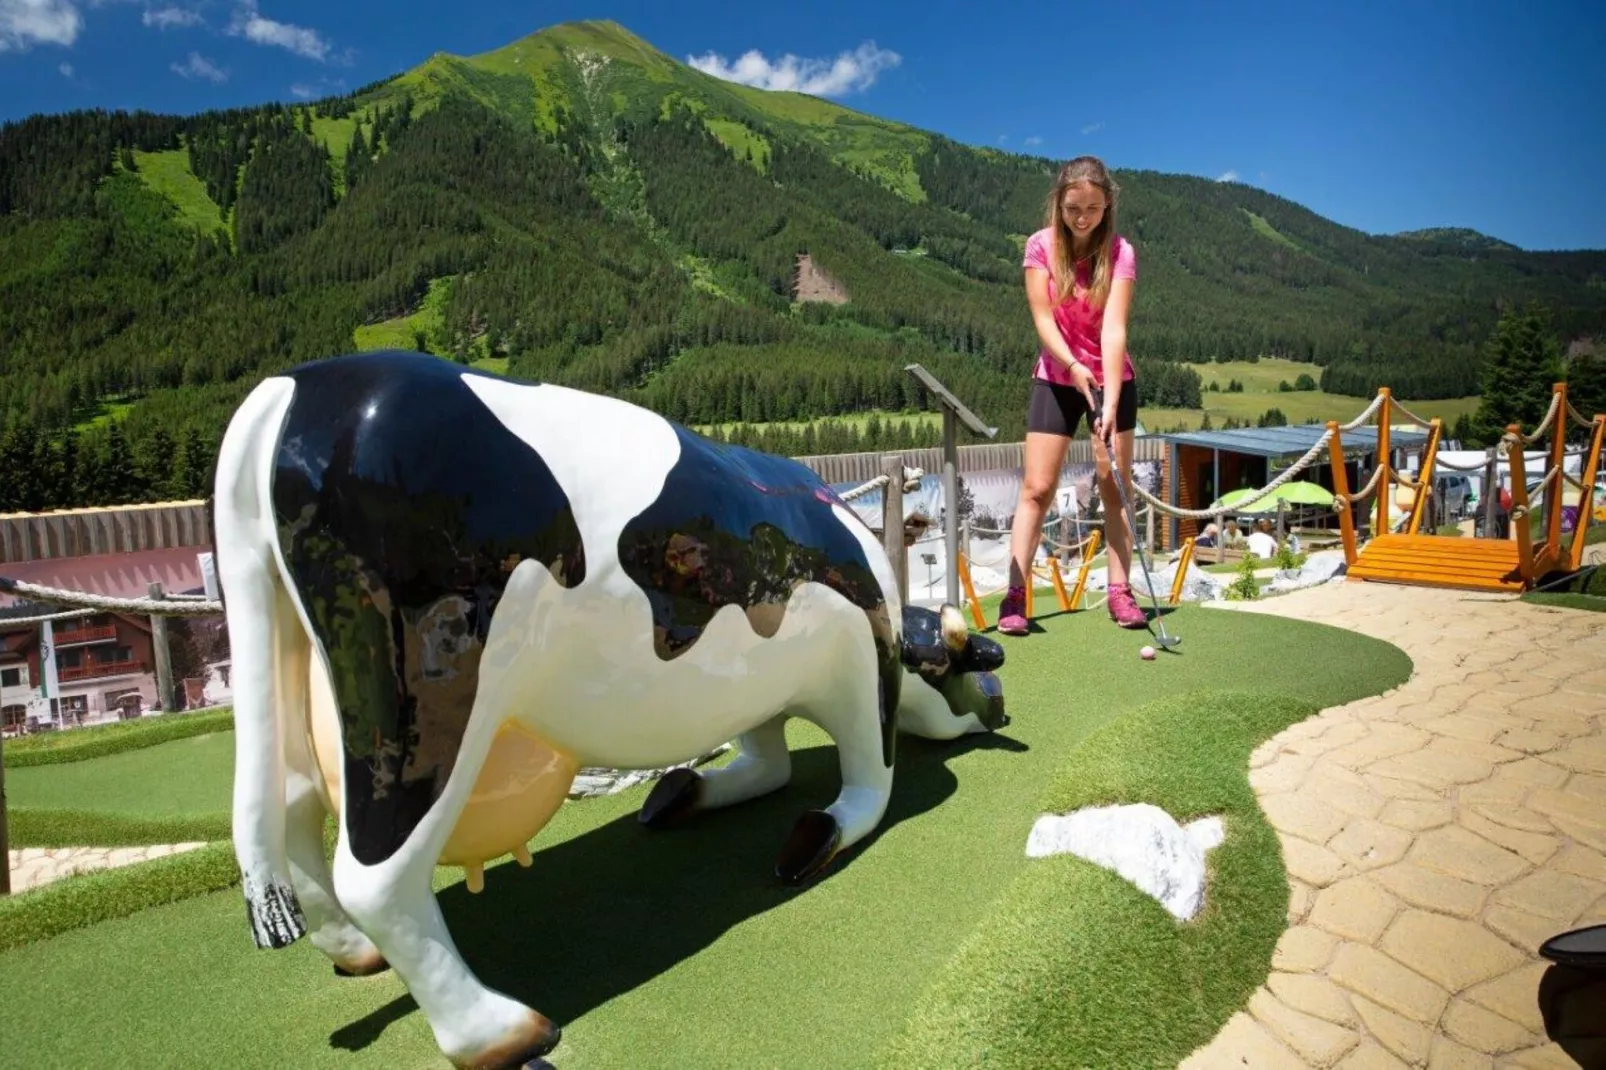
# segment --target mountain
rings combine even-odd
[[[1427,228],[1397,233],[1396,237],[1456,246],[1463,249],[1476,250],[1491,250],[1520,251],[1519,247],[1512,244],[1468,228]]]
[[[356,349],[403,345],[533,378],[624,396],[693,426],[748,424],[736,436],[785,453],[924,445],[931,428],[876,415],[926,407],[902,366],[922,362],[1008,437],[1020,436],[1035,339],[1021,289],[1021,243],[1039,224],[1055,161],[981,149],[806,95],[738,87],[680,63],[609,21],[558,25],[480,56],[435,55],[418,67],[338,98],[180,116],[94,111],[34,116],[0,127],[0,490],[0,509],[149,499],[201,491],[228,412],[261,377],[298,362]],[[1606,332],[1606,253],[1543,253],[1414,237],[1371,237],[1252,187],[1147,171],[1120,171],[1119,229],[1138,247],[1140,281],[1130,334],[1147,406],[1199,407],[1201,379],[1191,363],[1271,354],[1320,364],[1323,389],[1361,396],[1386,382],[1407,400],[1475,394],[1479,353],[1503,306],[1541,300],[1563,340]],[[785,431],[785,421],[843,420]]]

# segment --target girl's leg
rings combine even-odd
[[[999,630],[1011,634],[1024,634],[1027,630],[1024,593],[1030,572],[1031,562],[1041,541],[1041,520],[1057,486],[1059,474],[1070,439],[1062,435],[1029,431],[1025,438],[1023,484],[1011,530],[1011,556],[1009,574],[1009,590],[1000,609]]]
[[[1133,534],[1130,530],[1120,492],[1113,480],[1110,468],[1110,452],[1103,442],[1095,438],[1093,443],[1098,477],[1098,485],[1105,517],[1104,534],[1108,557],[1108,581],[1111,586],[1129,583]],[[1130,495],[1134,437],[1134,431],[1123,431],[1115,435],[1115,450],[1122,480]]]
[[[1107,607],[1112,618],[1124,628],[1146,627],[1147,617],[1138,605],[1130,590],[1131,558],[1135,535],[1128,523],[1120,489],[1115,485],[1110,468],[1110,452],[1102,443],[1095,441],[1100,491],[1104,507],[1108,570],[1108,586]],[[1132,493],[1131,475],[1134,446],[1134,431],[1118,431],[1115,437],[1115,459],[1129,500]]]

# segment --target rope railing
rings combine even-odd
[[[1592,428],[1594,425],[1594,421],[1586,418],[1568,401],[1566,408],[1567,417],[1574,423],[1579,426],[1586,428]]]
[[[93,615],[101,611],[94,609],[79,609],[50,614],[18,617],[0,617],[0,627],[43,623],[49,621],[75,619]]]
[[[0,576],[0,592],[40,602],[99,610],[105,610],[156,616],[205,616],[223,613],[222,602],[191,596],[181,599],[125,599],[51,587],[15,580]]]
[[[889,481],[887,476],[883,474],[838,495],[843,501],[851,501],[873,490],[884,487]],[[919,484],[925,473],[921,468],[905,466],[903,491],[912,492],[919,488]]]
[[[1544,418],[1532,433],[1522,435],[1523,445],[1529,445],[1544,437],[1559,414],[1563,402],[1561,393],[1553,393],[1551,402]]]

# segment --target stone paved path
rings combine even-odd
[[[204,846],[201,842],[113,848],[102,847],[26,848],[9,851],[11,891],[15,894],[78,873],[121,866],[184,852]]]
[[[1224,1067],[1457,1068],[1606,1067],[1606,978],[1553,967],[1535,953],[1545,938],[1606,917],[1606,614],[1547,608],[1474,593],[1345,581],[1229,609],[1277,614],[1344,627],[1395,643],[1414,659],[1413,677],[1391,693],[1325,711],[1266,742],[1252,757],[1250,778],[1265,813],[1279,832],[1291,885],[1289,926],[1276,947],[1269,980],[1219,1034],[1183,1063],[1184,1070]]]

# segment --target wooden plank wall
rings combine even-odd
[[[0,514],[0,564],[59,558],[79,557],[191,546],[210,547],[211,537],[207,503],[204,499],[150,504],[68,510],[41,514]]]

